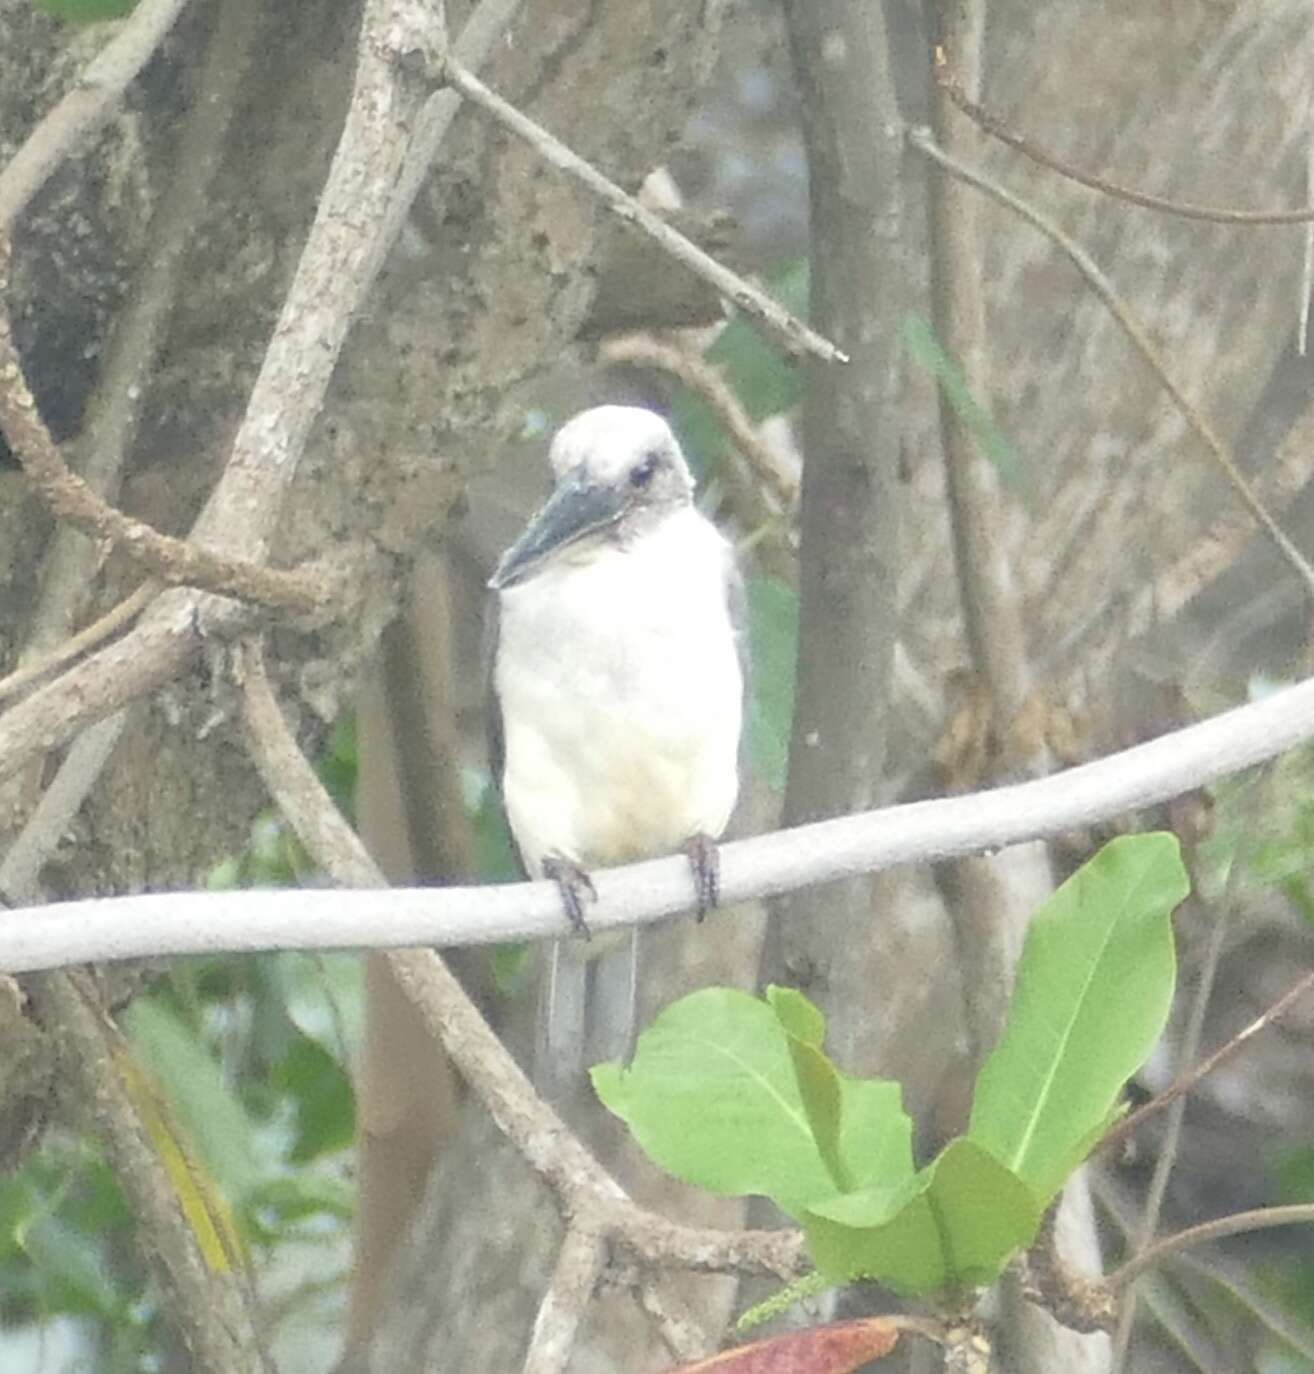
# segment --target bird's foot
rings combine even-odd
[[[720,893],[720,857],[716,840],[704,833],[699,833],[690,838],[683,847],[691,866],[697,893],[696,919],[701,922],[707,913],[718,905]]]
[[[543,860],[542,869],[544,877],[555,881],[561,894],[565,911],[576,934],[587,940],[591,938],[591,932],[584,916],[585,901],[597,901],[597,893],[589,874],[573,861],[558,857],[550,857]]]

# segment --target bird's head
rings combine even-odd
[[[504,553],[488,585],[498,591],[531,577],[559,556],[580,556],[601,542],[625,543],[692,500],[694,483],[677,442],[669,427],[656,413],[637,407],[606,405],[580,412],[556,433],[548,457],[556,479],[552,494],[518,539]]]

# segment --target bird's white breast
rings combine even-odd
[[[503,590],[495,679],[505,736],[504,792],[510,824],[527,865],[536,873],[547,855],[562,856],[588,868],[671,852],[695,834],[720,835],[735,803],[743,685],[728,604],[729,547],[714,527],[691,507],[680,510],[623,548],[606,547],[582,562],[560,560],[528,581]]]

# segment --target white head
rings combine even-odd
[[[690,505],[695,485],[677,442],[668,425],[655,412],[636,407],[604,405],[581,412],[564,425],[554,437],[548,456],[556,481],[552,495],[500,561],[489,585],[497,590],[527,579],[563,553],[578,557],[604,541],[623,544],[679,508]]]

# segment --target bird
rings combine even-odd
[[[490,678],[490,759],[516,850],[527,875],[555,879],[576,936],[552,944],[540,992],[533,1078],[546,1097],[561,1099],[580,1088],[586,1057],[625,1057],[632,1041],[638,972],[638,929],[630,929],[622,948],[598,953],[588,935],[587,904],[595,897],[589,870],[684,851],[694,869],[698,919],[718,901],[719,859],[716,846],[737,801],[746,676],[743,642],[743,592],[732,545],[694,503],[695,482],[673,431],[657,412],[635,406],[603,405],[582,411],[557,430],[547,455],[555,481],[549,497],[501,558],[488,584],[496,596]]]

